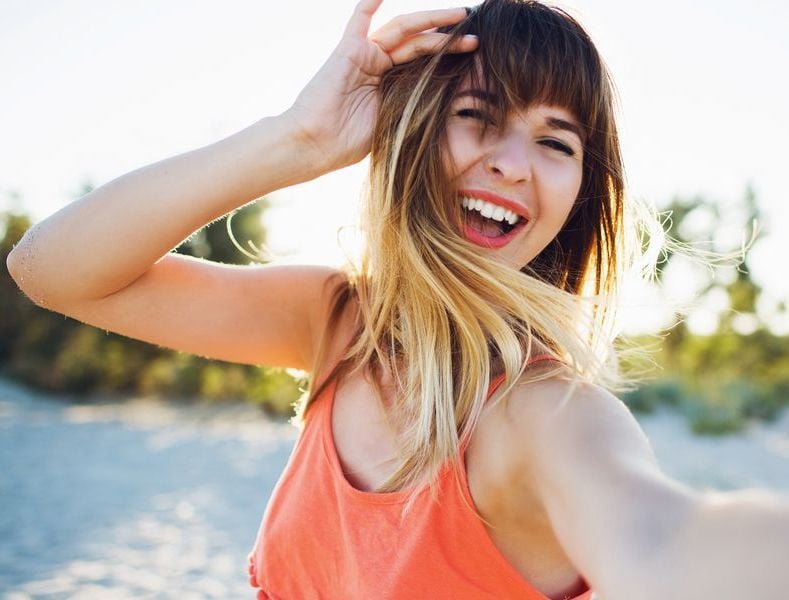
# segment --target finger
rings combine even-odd
[[[344,32],[344,36],[359,37],[366,37],[368,33],[371,21],[373,15],[380,6],[383,0],[360,0],[357,4],[352,15],[347,24]]]
[[[400,64],[411,61],[420,56],[437,53],[446,46],[449,34],[423,33],[413,37],[388,53],[393,64]],[[456,39],[446,50],[451,53],[461,53],[475,51],[478,46],[478,37],[471,35],[466,35]]]
[[[454,8],[418,12],[399,16],[389,22],[380,28],[369,37],[386,52],[399,46],[412,36],[432,28],[458,23],[466,17],[466,10],[462,8]]]

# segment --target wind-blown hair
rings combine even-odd
[[[372,141],[368,187],[361,220],[365,246],[358,266],[348,267],[342,284],[336,287],[334,308],[312,374],[316,377],[343,309],[351,300],[358,305],[357,336],[338,365],[306,394],[296,418],[305,418],[311,404],[332,378],[362,369],[371,374],[394,372],[396,392],[387,414],[398,441],[400,466],[376,492],[410,489],[415,494],[429,483],[433,492],[437,472],[450,461],[458,475],[460,444],[469,441],[480,416],[492,376],[504,371],[506,380],[490,402],[500,401],[515,384],[558,375],[615,389],[619,383],[612,320],[620,274],[628,262],[627,252],[640,250],[636,242],[626,253],[624,174],[614,114],[614,86],[603,62],[588,35],[573,18],[560,9],[533,1],[489,0],[471,10],[465,21],[441,31],[453,34],[447,44],[463,34],[477,34],[480,46],[474,53],[456,54],[444,52],[392,68],[380,82],[381,104]],[[511,110],[546,103],[568,109],[584,128],[583,176],[579,194],[561,233],[531,262],[518,271],[485,256],[462,235],[463,208],[445,167],[445,128],[452,98],[466,78],[495,98],[493,108],[501,118]],[[526,369],[525,363],[538,352],[548,352],[560,359],[549,368]],[[373,376],[379,400],[383,394]]]

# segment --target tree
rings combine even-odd
[[[682,248],[700,248],[698,239],[708,240],[701,248],[714,254],[700,253],[701,263],[710,258],[713,267],[706,270],[707,277],[698,290],[698,297],[722,292],[728,300],[728,308],[719,315],[717,330],[708,335],[694,334],[681,315],[664,337],[659,359],[664,369],[661,382],[630,395],[634,403],[647,406],[663,400],[680,405],[689,415],[695,430],[717,433],[739,429],[747,417],[773,419],[789,401],[789,338],[774,335],[758,311],[763,289],[754,279],[747,250],[735,262],[730,259],[737,254],[735,245],[718,234],[725,229],[751,233],[746,249],[758,242],[767,232],[759,228],[761,213],[753,185],[748,185],[742,199],[724,211],[719,203],[697,196],[689,199],[674,197],[667,207],[671,220],[669,234],[676,242],[667,248],[666,258],[658,272],[658,281],[663,281],[671,265],[683,254]],[[716,277],[714,259],[728,256],[723,262],[737,265],[729,278]]]
[[[22,294],[5,267],[0,274],[0,366],[8,360],[12,350],[23,330],[23,325],[31,316],[33,312],[33,306]],[[3,235],[0,245],[0,258],[5,266],[6,257],[31,225],[29,217],[18,212],[0,213],[0,225],[2,225]]]

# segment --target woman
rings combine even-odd
[[[789,550],[789,507],[776,499],[744,494],[701,494],[669,479],[660,470],[645,437],[624,405],[605,389],[618,386],[610,323],[619,273],[627,262],[626,206],[610,79],[592,43],[577,23],[559,9],[517,0],[490,0],[475,9],[426,11],[398,17],[368,37],[369,21],[381,0],[361,0],[337,48],[287,112],[265,119],[215,144],[142,168],[106,184],[33,227],[9,256],[9,268],[21,288],[38,304],[99,327],[157,344],[228,361],[299,368],[312,373],[311,390],[299,411],[302,433],[265,513],[248,568],[259,598],[592,598],[592,588],[607,600],[682,598],[771,598],[780,596],[781,567]],[[231,267],[168,252],[196,229],[257,197],[359,161],[370,152],[370,179],[363,220],[367,246],[358,268],[341,270],[310,266]]]

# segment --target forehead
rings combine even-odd
[[[564,130],[576,135],[581,141],[585,141],[585,134],[579,120],[569,108],[554,104],[543,102],[535,102],[528,106],[520,105],[512,107],[508,112],[514,116],[526,118],[526,116],[535,117],[554,129]],[[501,100],[492,92],[476,87],[472,81],[466,80],[460,86],[454,96],[453,101],[472,100],[500,107]]]

